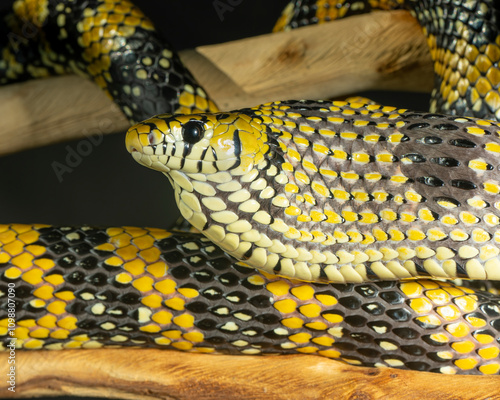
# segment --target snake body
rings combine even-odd
[[[216,111],[216,106],[182,63],[168,42],[161,37],[151,22],[138,7],[126,0],[54,1],[17,0],[13,6],[13,12],[4,16],[1,29],[6,31],[0,37],[0,84],[69,73],[75,73],[90,78],[114,100],[132,124],[161,112],[180,112],[184,113]]]
[[[309,281],[356,282],[426,276],[445,278],[500,279],[499,241],[500,207],[497,196],[500,191],[498,155],[500,151],[500,128],[496,122],[469,118],[417,113],[392,107],[341,102],[286,101],[228,113],[178,116],[160,115],[132,127],[127,134],[127,147],[138,162],[165,173],[173,184],[179,209],[187,220],[220,247],[252,266],[268,272]]]
[[[387,366],[445,373],[494,374],[499,373],[499,296],[445,282],[427,280],[358,282],[371,279],[422,276],[497,278],[498,271],[496,216],[498,128],[495,122],[412,112],[373,105],[318,102],[281,102],[229,113],[155,117],[129,130],[129,148],[142,163],[167,173],[174,185],[182,214],[213,239],[245,261],[237,261],[201,235],[136,228],[75,228],[12,224],[0,226],[0,333],[3,347],[15,336],[17,348],[34,349],[91,348],[121,345],[236,354],[314,353],[358,365]],[[15,13],[7,17],[9,32],[20,35],[25,20],[41,29],[30,41],[1,43],[0,83],[73,71],[89,76],[117,102],[132,123],[160,112],[213,112],[216,108],[144,15],[128,1],[15,1]],[[471,70],[489,78],[492,91],[479,91],[483,86],[467,86],[466,91],[478,90],[481,102],[470,103],[484,116],[496,112],[490,105],[497,86],[496,35],[490,31],[487,44],[466,41],[491,59],[492,69],[479,56]],[[437,32],[433,56],[437,65],[444,43]],[[440,71],[455,91],[461,88],[444,66]],[[469,47],[454,50],[468,59],[478,57]],[[444,55],[451,68],[463,66],[465,61]],[[287,274],[319,283],[308,283],[277,277]],[[266,266],[270,274],[249,269],[246,265]],[[454,114],[452,103],[443,101],[441,108]],[[414,10],[436,4],[415,2]],[[482,13],[494,8],[483,1]],[[192,126],[187,139],[184,135],[186,123]],[[214,135],[198,139],[196,132]],[[354,283],[325,283],[329,280]]]
[[[258,272],[242,265],[201,235],[152,229],[121,227],[102,229],[20,225],[0,225],[2,275],[2,314],[0,332],[3,347],[12,341],[8,330],[15,329],[16,347],[27,349],[79,349],[124,346],[167,348],[195,352],[240,354],[299,353],[316,354],[345,361],[354,365],[395,367],[452,374],[497,374],[500,370],[498,335],[500,328],[500,300],[497,296],[444,282],[421,280],[403,282],[393,281],[357,284],[320,284],[289,280]],[[15,328],[11,326],[7,315],[9,308],[16,309]],[[7,295],[11,286],[15,287],[15,308]]]

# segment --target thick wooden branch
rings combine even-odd
[[[195,54],[205,57],[211,63],[195,63],[196,58],[188,58],[188,53],[183,53],[183,59],[222,109],[240,108],[276,100],[304,98],[309,99],[325,99],[369,89],[387,89],[417,91],[430,91],[432,87],[432,67],[428,48],[420,28],[414,19],[405,11],[377,12],[321,25],[306,27],[292,31],[260,36],[222,44],[197,48]],[[230,80],[214,79],[215,72],[209,66],[216,68]]]
[[[388,369],[375,369],[355,367],[321,357],[301,355],[291,356],[234,356],[191,354],[167,350],[108,349],[104,350],[84,350],[16,352],[16,393],[8,392],[5,378],[0,381],[1,398],[65,395],[93,396],[139,400],[166,399],[188,400],[223,399],[264,399],[268,400],[297,399],[345,399],[452,400],[500,398],[499,377],[455,376]],[[6,378],[8,364],[3,355],[0,366],[0,375]]]
[[[265,35],[218,45],[206,46],[182,53],[181,57],[222,110],[252,106],[269,101],[299,98],[315,99],[335,97],[369,89],[397,89],[413,91],[430,91],[432,86],[432,67],[426,44],[420,28],[406,11],[391,11],[357,16],[327,24],[302,28],[298,30]],[[83,137],[90,132],[108,133],[125,130],[129,125],[118,108],[92,83],[78,76],[64,76],[0,87],[0,113],[1,119],[0,142],[0,155],[55,142]]]

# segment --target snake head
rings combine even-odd
[[[262,160],[264,154],[268,151],[267,136],[259,125],[244,114],[238,113],[218,113],[214,114],[173,115],[169,114],[158,115],[133,126],[128,130],[126,138],[126,146],[136,161],[148,167],[168,174],[175,170],[190,173],[212,174],[231,170],[232,174],[240,175],[249,171],[254,165]]]

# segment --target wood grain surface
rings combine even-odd
[[[142,349],[103,349],[99,350],[81,350],[16,352],[16,393],[8,391],[5,379],[0,380],[0,396],[6,398],[65,395],[90,396],[139,400],[168,399],[184,400],[233,399],[277,400],[292,399],[338,399],[361,400],[384,399],[411,400],[465,400],[500,399],[500,376],[455,376],[390,369],[375,369],[349,366],[340,362],[317,356],[304,355],[286,356],[235,356],[192,354],[166,350]],[[7,359],[0,359],[0,375],[5,378],[7,370]]]

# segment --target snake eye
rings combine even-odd
[[[184,124],[182,129],[182,133],[184,141],[190,144],[194,144],[198,142],[201,138],[204,131],[203,123],[201,121],[193,120]]]

